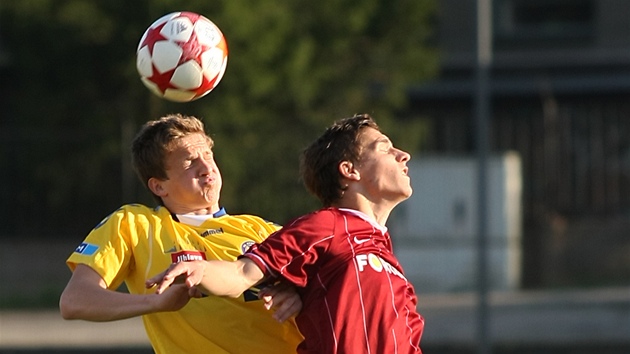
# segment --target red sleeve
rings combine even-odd
[[[296,219],[269,237],[261,243],[253,246],[245,255],[256,263],[266,275],[281,276],[297,286],[304,287],[310,275],[315,274],[317,267],[317,262],[326,255],[326,251],[332,242],[334,234],[335,216],[331,211],[321,210]]]

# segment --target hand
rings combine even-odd
[[[302,303],[301,299],[293,285],[283,281],[271,286],[261,289],[259,293],[259,298],[263,300],[265,308],[270,309],[274,307],[275,311],[272,317],[279,322],[283,322],[292,316],[298,314],[302,308]]]
[[[205,262],[197,260],[198,261],[192,261],[180,262],[171,264],[167,270],[147,280],[145,283],[146,288],[151,288],[157,285],[156,294],[161,294],[173,284],[178,284],[183,283],[189,291],[190,295],[201,294],[195,287],[200,284],[204,274],[205,268]]]
[[[196,298],[201,297],[201,293],[195,288],[189,290],[185,284],[174,284],[161,294],[156,294],[154,299],[157,308],[161,311],[176,311],[181,309],[188,303],[191,298]]]

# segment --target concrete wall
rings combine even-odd
[[[478,230],[477,163],[474,157],[447,157],[435,156],[413,159],[409,165],[414,193],[410,199],[402,203],[392,214],[388,226],[394,239],[394,246],[408,278],[425,292],[469,291],[475,288],[477,276],[477,240]],[[488,180],[487,187],[488,213],[489,277],[491,288],[495,290],[513,290],[519,288],[521,272],[521,194],[522,186],[520,160],[516,154],[508,153],[500,156],[493,156],[488,163]]]

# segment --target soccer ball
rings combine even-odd
[[[212,22],[204,16],[190,12],[175,12],[166,15],[155,21],[144,33],[137,48],[137,69],[145,86],[152,92],[161,97],[175,102],[186,102],[198,99],[206,95],[215,88],[222,78],[226,68],[228,51],[226,41],[220,29]]]

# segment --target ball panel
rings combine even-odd
[[[188,41],[190,39],[193,32],[193,24],[188,17],[175,17],[165,23],[164,27],[161,29],[160,34],[161,34],[168,39],[173,41],[184,42]]]
[[[191,101],[197,99],[196,94],[195,92],[191,91],[186,91],[174,89],[167,89],[164,93],[163,97],[172,101],[179,102],[186,102]]]
[[[203,45],[210,47],[216,46],[222,41],[223,37],[220,31],[213,23],[205,18],[196,22],[194,26],[194,31],[197,35],[198,41]]]
[[[183,50],[177,43],[170,41],[160,41],[155,43],[153,51],[152,60],[154,65],[159,72],[163,73],[169,70],[173,70],[178,64],[182,55]]]
[[[142,78],[151,76],[153,71],[153,66],[151,54],[149,50],[148,46],[145,46],[139,50],[137,54],[137,61],[136,63],[137,69],[140,74]]]
[[[224,55],[222,50],[215,47],[208,50],[201,54],[201,66],[203,70],[205,76],[210,79],[218,75],[221,70],[223,66],[223,61]]]
[[[216,86],[222,79],[225,73],[227,65],[227,57],[225,57],[221,68],[219,74],[215,77],[215,81],[214,85]]]
[[[171,83],[175,86],[182,89],[188,90],[192,90],[198,88],[202,83],[203,76],[201,68],[197,62],[191,60],[178,66],[175,70],[171,78]]]

